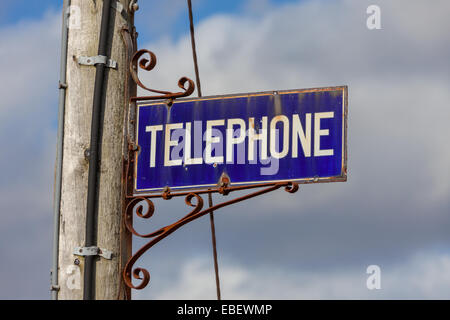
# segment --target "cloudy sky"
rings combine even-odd
[[[215,218],[223,299],[418,299],[450,299],[450,125],[450,62],[449,20],[450,4],[448,0],[311,0],[297,1],[257,0],[227,1],[193,0],[200,71],[204,95],[345,85],[349,86],[348,163],[348,182],[303,186],[295,195],[280,191],[217,211]],[[0,299],[49,299],[52,240],[52,208],[53,174],[56,146],[57,107],[62,1],[20,1],[6,2],[0,14],[0,95],[0,137],[2,177],[0,181]],[[215,287],[208,217],[190,223],[159,244],[140,261],[152,274],[151,283],[145,290],[133,293],[135,299],[215,299]],[[165,89],[174,89],[180,76],[194,77],[188,32],[187,8],[184,0],[140,0],[141,7],[136,16],[140,47],[154,51],[158,58],[158,66],[147,79]],[[156,202],[157,212],[151,223],[169,223],[185,213],[186,207],[178,200]],[[366,25],[368,5],[377,4],[381,10],[381,29],[369,30]],[[381,290],[367,290],[368,265],[378,265],[381,270]],[[222,196],[214,196],[214,202],[223,201]]]

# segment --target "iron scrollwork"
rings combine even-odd
[[[227,176],[223,176],[217,187],[188,191],[172,192],[168,189],[161,193],[146,195],[135,195],[132,182],[135,157],[140,148],[133,143],[132,132],[128,132],[128,149],[124,162],[124,182],[125,198],[123,218],[124,224],[127,230],[136,237],[150,240],[129,258],[125,266],[122,275],[127,288],[140,289],[146,288],[150,280],[150,274],[147,269],[140,267],[135,267],[137,260],[152,247],[184,225],[209,213],[224,207],[277,190],[283,187],[288,193],[294,193],[300,188],[296,182],[280,182],[264,183],[245,186],[231,186]],[[139,97],[135,96],[129,97],[130,115],[129,120],[130,124],[134,122],[132,108],[136,106],[137,101],[167,99],[170,106],[174,99],[191,95],[195,89],[195,83],[190,79],[186,77],[179,78],[178,85],[184,91],[175,93],[167,91],[151,89],[144,85],[140,80],[137,73],[138,67],[149,72],[156,66],[156,57],[154,53],[148,50],[142,49],[135,52],[130,59],[130,75],[133,81],[140,87],[157,95]],[[159,198],[166,200],[184,196],[186,205],[191,208],[190,212],[178,221],[146,234],[139,233],[133,226],[133,217],[135,213],[138,218],[147,219],[152,217],[155,211],[155,207],[152,199]],[[237,191],[251,189],[260,189],[254,192],[220,203],[205,209],[202,195],[216,193],[224,195]],[[122,33],[129,52],[136,48],[136,36],[125,27]],[[133,279],[141,281],[137,285],[133,285]]]
[[[160,94],[158,95],[136,97],[132,97],[129,99],[133,102],[138,101],[154,100],[163,99],[168,99],[172,101],[177,98],[186,97],[190,95],[194,92],[195,88],[194,81],[186,77],[181,77],[178,82],[178,87],[184,90],[181,92],[175,92],[175,93],[167,91],[152,89],[145,86],[139,78],[138,73],[138,67],[146,71],[150,71],[156,66],[157,60],[156,55],[152,52],[146,49],[143,49],[136,51],[131,60],[130,67],[130,73],[135,83],[144,90]],[[145,58],[144,55],[148,55],[149,58]],[[187,88],[185,87],[187,83]]]
[[[209,213],[214,212],[219,209],[254,197],[277,190],[283,187],[288,193],[294,193],[299,189],[299,185],[294,182],[279,182],[275,183],[267,183],[248,186],[239,186],[235,187],[229,186],[225,186],[209,189],[172,193],[169,191],[159,194],[144,196],[130,197],[125,212],[124,220],[127,229],[134,235],[141,238],[152,239],[137,251],[130,259],[127,263],[123,272],[123,277],[125,282],[128,287],[136,289],[142,289],[146,287],[150,280],[150,273],[144,268],[138,267],[134,269],[134,265],[139,258],[152,247],[160,241],[168,236],[184,225]],[[133,216],[134,212],[139,218],[149,219],[154,213],[155,207],[151,199],[157,198],[169,199],[181,196],[185,196],[185,204],[193,208],[186,216],[172,224],[163,227],[157,230],[147,234],[142,234],[136,231],[133,226]],[[220,203],[203,210],[204,202],[201,195],[209,193],[219,193],[225,195],[235,191],[247,190],[252,188],[264,188],[255,192]],[[132,277],[141,282],[137,285],[132,284]],[[147,204],[144,210],[143,201]]]

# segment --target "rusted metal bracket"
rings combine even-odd
[[[122,34],[130,60],[130,77],[142,89],[158,94],[149,96],[129,96],[128,113],[128,124],[126,129],[128,148],[124,155],[124,163],[123,184],[125,196],[123,208],[123,219],[126,229],[135,236],[150,240],[129,258],[125,266],[122,274],[124,282],[128,288],[141,289],[145,288],[150,280],[150,273],[144,268],[134,266],[139,258],[157,243],[188,223],[218,209],[283,188],[290,193],[295,193],[299,187],[296,182],[273,182],[256,184],[244,186],[231,186],[230,178],[226,174],[222,175],[217,187],[197,190],[172,192],[168,187],[161,193],[145,195],[134,194],[133,181],[134,163],[140,148],[134,143],[133,132],[135,120],[135,110],[137,101],[156,100],[168,100],[167,105],[171,105],[174,99],[191,95],[195,89],[195,83],[190,79],[186,77],[179,78],[178,85],[183,91],[173,92],[151,89],[144,85],[140,80],[137,73],[138,67],[146,71],[150,71],[156,66],[156,57],[154,53],[146,49],[138,50],[131,56],[131,52],[136,46],[137,33],[125,26],[122,30]],[[171,224],[149,233],[143,234],[136,231],[133,225],[133,217],[136,213],[138,218],[149,219],[154,214],[155,208],[152,198],[161,198],[165,200],[185,196],[185,204],[191,208],[190,212],[181,219]],[[260,189],[252,193],[223,202],[203,209],[204,202],[201,195],[217,193],[227,195],[236,191],[249,190],[251,189]],[[139,280],[140,284],[134,285],[132,279]],[[126,85],[128,86],[128,77]]]
[[[156,55],[152,52],[146,49],[142,49],[135,52],[131,60],[130,67],[130,73],[135,83],[140,87],[145,90],[150,92],[157,93],[158,95],[135,97],[131,97],[130,100],[131,102],[142,101],[166,99],[170,100],[169,105],[171,105],[174,99],[188,96],[192,94],[195,90],[195,86],[194,81],[186,77],[181,77],[178,82],[178,87],[184,90],[180,92],[173,92],[153,89],[149,88],[142,83],[139,78],[137,73],[138,67],[146,71],[151,71],[155,67],[157,62]],[[144,58],[145,55],[148,55],[148,58]]]
[[[297,183],[293,182],[281,182],[277,183],[251,186],[247,188],[239,187],[220,187],[208,190],[201,190],[184,193],[183,192],[163,195],[157,195],[164,199],[170,199],[173,197],[185,195],[185,204],[193,208],[186,216],[172,224],[168,225],[150,233],[144,234],[137,232],[133,226],[133,214],[136,214],[139,218],[148,219],[154,214],[155,208],[153,202],[148,196],[130,197],[127,204],[123,219],[127,229],[134,235],[141,238],[152,239],[142,247],[130,258],[125,267],[123,273],[123,278],[125,283],[129,288],[142,289],[146,287],[150,279],[150,273],[144,268],[139,267],[135,268],[134,265],[141,256],[156,244],[184,225],[213,211],[215,212],[219,209],[257,196],[277,190],[283,187],[288,193],[295,193],[299,187]],[[264,189],[221,203],[215,205],[203,210],[204,201],[200,194],[211,193],[220,193],[224,195],[234,191],[261,187],[265,186]],[[132,277],[141,281],[137,286],[132,283]],[[146,205],[144,210],[144,202]]]

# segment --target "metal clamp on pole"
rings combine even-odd
[[[74,255],[83,256],[100,256],[106,259],[111,260],[112,258],[112,252],[108,250],[103,249],[93,246],[89,247],[78,247],[74,249],[73,253]]]
[[[97,56],[88,57],[86,56],[82,56],[78,57],[78,64],[82,65],[93,66],[97,65],[98,64],[103,64],[107,67],[115,69],[117,69],[117,62],[111,59],[109,59],[105,56],[101,55],[97,55]]]

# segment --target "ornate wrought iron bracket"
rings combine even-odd
[[[213,188],[173,192],[168,188],[161,193],[145,195],[134,194],[133,181],[134,164],[139,147],[134,144],[134,130],[136,101],[167,99],[170,106],[174,99],[191,95],[196,87],[191,79],[185,77],[179,78],[178,85],[184,91],[172,93],[174,92],[151,89],[145,86],[140,80],[137,73],[138,67],[149,72],[156,66],[156,56],[151,51],[143,49],[131,54],[132,49],[136,47],[136,35],[135,30],[129,31],[126,27],[121,31],[130,56],[130,75],[133,81],[144,90],[159,94],[157,95],[139,97],[135,96],[129,97],[128,123],[127,130],[128,149],[125,153],[124,180],[125,196],[123,219],[126,229],[135,236],[150,240],[133,254],[126,264],[122,276],[127,288],[144,289],[150,281],[150,273],[144,268],[135,266],[138,259],[157,243],[188,223],[218,209],[246,200],[283,188],[290,193],[295,193],[299,187],[296,182],[277,182],[265,183],[243,186],[231,186],[228,176],[223,175],[217,186]],[[133,225],[134,213],[140,218],[147,219],[152,217],[155,211],[155,207],[152,199],[159,198],[167,200],[176,197],[185,197],[185,204],[191,208],[190,212],[178,221],[149,233],[143,234],[136,231]],[[260,189],[254,192],[215,205],[205,209],[202,195],[216,193],[227,195],[236,191],[249,190],[251,189]],[[133,280],[140,281],[137,285],[133,285]],[[148,54],[148,58],[143,57]]]
[[[227,176],[223,175],[217,187],[213,188],[173,192],[168,188],[161,193],[146,195],[134,195],[132,191],[131,180],[132,182],[132,168],[134,164],[135,155],[129,154],[129,164],[126,169],[127,175],[128,189],[131,193],[126,198],[126,202],[123,219],[126,229],[137,237],[150,240],[136,252],[132,256],[127,262],[123,271],[123,278],[125,283],[129,288],[138,289],[142,289],[146,287],[150,280],[150,273],[144,268],[134,266],[138,259],[151,248],[159,242],[186,224],[203,216],[211,212],[215,212],[219,209],[252,198],[283,188],[290,193],[294,193],[299,189],[299,185],[295,182],[281,182],[265,183],[243,186],[231,186]],[[146,234],[140,233],[133,227],[133,219],[134,215],[143,219],[148,219],[152,217],[155,211],[155,206],[152,199],[161,198],[165,200],[169,200],[175,197],[182,197],[185,196],[185,204],[192,208],[190,212],[178,221]],[[203,208],[204,202],[202,195],[216,193],[227,195],[236,191],[249,190],[251,189],[259,189],[257,191],[220,203],[208,208]],[[136,149],[130,148],[130,153],[139,152]],[[133,279],[141,281],[136,285],[133,284]]]
[[[142,255],[159,242],[186,224],[209,213],[230,205],[274,191],[284,187],[285,191],[291,193],[295,193],[299,187],[297,183],[293,182],[278,182],[276,183],[269,183],[247,186],[239,186],[233,187],[227,185],[211,189],[198,190],[172,193],[169,189],[160,194],[141,196],[129,197],[123,218],[127,229],[134,235],[141,238],[150,239],[150,241],[138,250],[130,259],[127,263],[123,272],[123,279],[128,287],[136,289],[143,289],[149,283],[150,277],[150,273],[144,268],[139,267],[134,268],[135,263]],[[184,195],[186,205],[192,207],[191,211],[181,219],[169,225],[163,227],[155,231],[145,234],[137,232],[133,226],[133,215],[136,214],[139,218],[148,219],[152,217],[155,211],[155,207],[151,199],[154,198],[162,198],[166,200]],[[220,203],[208,208],[204,209],[204,202],[202,195],[210,193],[218,193],[225,195],[235,191],[252,189],[255,188],[264,188],[255,192]],[[141,281],[137,286],[132,283],[132,277]],[[146,206],[142,205],[145,201]]]

